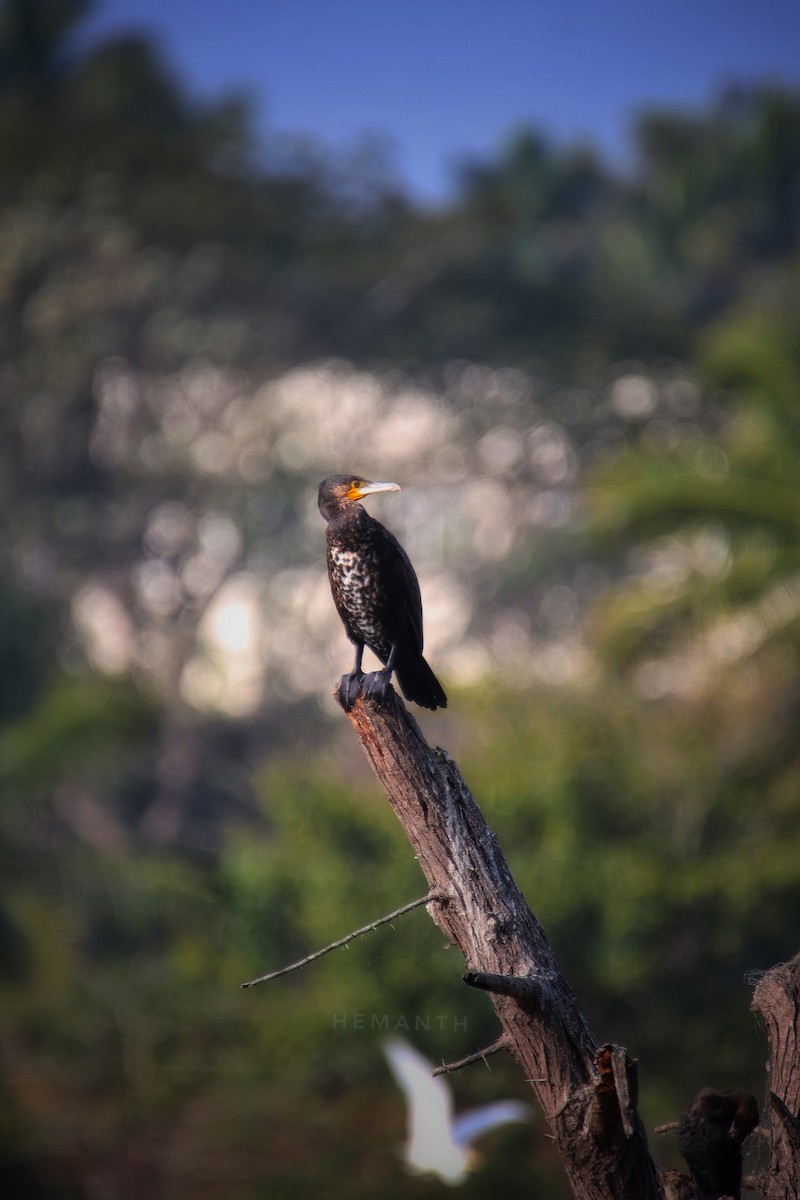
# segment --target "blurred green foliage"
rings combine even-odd
[[[190,101],[150,42],[129,38],[77,53],[72,39],[84,4],[6,2],[0,11],[0,499],[5,515],[0,596],[0,996],[3,1066],[0,1147],[15,1196],[125,1197],[435,1196],[442,1187],[404,1177],[397,1156],[404,1114],[380,1054],[381,1037],[399,1027],[433,1059],[458,1057],[494,1038],[490,1006],[459,983],[463,965],[420,911],[273,985],[242,993],[239,983],[296,958],[422,893],[424,880],[349,737],[310,703],[277,705],[243,721],[198,716],[180,692],[181,655],[202,615],[198,604],[147,628],[137,667],[103,678],[88,668],[70,606],[91,573],[113,581],[124,596],[156,503],[174,498],[227,513],[254,554],[267,533],[264,570],[302,561],[307,549],[290,515],[307,503],[310,483],[298,472],[261,497],[164,455],[150,425],[134,422],[122,380],[98,451],[96,372],[123,360],[163,380],[197,362],[263,379],[330,354],[436,379],[454,358],[516,368],[518,378],[554,383],[536,402],[576,447],[581,528],[522,544],[475,586],[490,607],[500,594],[530,609],[547,583],[588,571],[603,584],[579,596],[591,666],[575,689],[464,683],[431,734],[454,752],[602,1040],[620,1040],[638,1057],[646,1125],[672,1119],[700,1085],[762,1089],[763,1045],[749,1015],[745,976],[795,952],[800,894],[800,642],[800,288],[800,96],[774,87],[726,93],[704,114],[643,116],[635,175],[623,182],[596,158],[522,133],[490,162],[465,166],[458,197],[446,211],[419,213],[369,155],[348,175],[323,152],[255,145],[243,104]],[[489,1167],[465,1184],[464,1195],[566,1192],[540,1121],[494,1135]],[[526,1090],[511,1062],[454,1078],[458,1107]],[[651,418],[645,377],[662,379],[670,402]],[[141,451],[138,470],[113,450],[121,426]],[[665,1138],[653,1148],[662,1162],[678,1161]],[[143,407],[155,422],[160,396],[153,390]],[[147,673],[157,644],[167,666]]]

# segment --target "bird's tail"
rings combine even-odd
[[[407,659],[395,665],[395,674],[401,690],[406,699],[419,705],[433,710],[447,706],[447,697],[441,685],[425,659],[421,655],[413,659]]]

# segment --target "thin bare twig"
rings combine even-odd
[[[663,1134],[678,1128],[680,1121],[671,1121],[654,1127],[654,1134]]]
[[[334,950],[345,946],[355,939],[384,925],[418,907],[436,901],[444,901],[448,898],[439,892],[432,892],[404,905],[392,912],[361,928],[354,931],[292,964],[239,985],[244,989],[275,979],[302,968]]]
[[[505,1037],[501,1037],[495,1043],[460,1060],[437,1067],[431,1072],[434,1077],[444,1074],[454,1072],[479,1061],[485,1061],[487,1057],[507,1048],[507,1041]]]

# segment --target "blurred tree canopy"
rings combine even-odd
[[[416,484],[387,515],[421,570],[430,654],[454,698],[438,737],[457,757],[602,1039],[621,1039],[639,1057],[646,1124],[672,1119],[700,1085],[761,1089],[759,1035],[750,1022],[744,976],[797,950],[800,811],[800,490],[800,93],[775,85],[726,91],[702,113],[644,113],[637,127],[635,169],[623,179],[594,154],[521,132],[487,162],[464,164],[455,201],[434,213],[416,208],[372,145],[339,162],[320,145],[255,139],[245,101],[193,99],[153,43],[132,37],[86,47],[79,39],[84,0],[6,0],[0,7],[0,494],[5,521],[0,592],[0,1003],[3,1015],[0,1149],[18,1196],[284,1197],[434,1194],[435,1186],[404,1179],[395,1156],[404,1117],[378,1048],[386,1031],[406,1031],[432,1058],[457,1057],[493,1039],[492,1019],[422,913],[266,990],[241,993],[237,985],[419,895],[422,879],[326,696],[349,658],[325,585],[315,483],[331,470],[354,468]],[[495,1136],[489,1166],[465,1185],[472,1196],[535,1188],[565,1194],[540,1125]],[[510,1063],[454,1080],[458,1106],[525,1090]]]

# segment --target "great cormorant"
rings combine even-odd
[[[350,475],[340,474],[329,477],[319,485],[318,507],[326,522],[327,566],[333,598],[349,640],[356,646],[353,672],[340,678],[339,697],[344,707],[349,711],[363,687],[364,695],[383,700],[393,672],[406,699],[431,709],[447,706],[445,693],[422,654],[423,645],[421,596],[417,576],[404,550],[395,537],[357,502],[363,497],[378,492],[401,490],[396,483],[372,482]],[[385,668],[366,677],[360,668],[365,644],[383,663]]]

